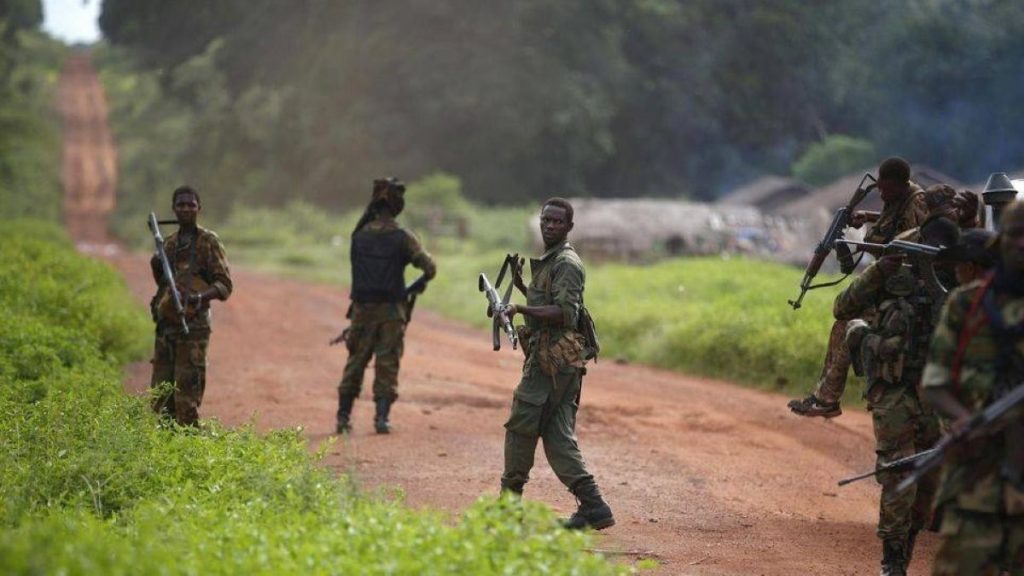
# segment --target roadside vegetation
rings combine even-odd
[[[519,574],[616,574],[630,571],[586,552],[590,536],[561,529],[549,509],[536,503],[482,499],[453,522],[438,512],[412,512],[398,499],[359,492],[347,476],[336,477],[310,454],[301,430],[280,430],[260,437],[249,426],[229,431],[212,420],[196,431],[158,423],[145,399],[122,392],[120,365],[145,354],[151,326],[141,306],[125,306],[133,300],[119,276],[106,265],[78,255],[56,225],[30,221],[0,223],[0,378],[0,572],[7,574]]]

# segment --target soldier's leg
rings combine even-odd
[[[1005,535],[1002,523],[997,515],[981,514],[962,511],[952,506],[945,512],[941,532],[943,538],[933,563],[933,576],[961,576],[965,575],[996,576],[1002,568],[1001,550]],[[1024,573],[1019,567],[1016,572],[1011,566],[1010,574],[1014,576]]]
[[[339,394],[345,396],[358,397],[361,391],[365,369],[373,353],[375,342],[375,325],[353,322],[345,343],[349,354],[344,369],[342,378],[339,387]]]
[[[939,527],[934,525],[932,514],[933,502],[939,486],[941,470],[936,470],[922,478],[917,485],[917,490],[912,515],[912,532],[928,529],[934,531]],[[915,399],[919,413],[916,422],[916,434],[914,442],[914,448],[915,454],[930,449],[936,445],[943,435],[938,417],[930,407],[919,399]]]
[[[514,396],[509,418],[505,424],[506,431],[504,449],[504,469],[501,479],[501,487],[503,491],[509,491],[521,494],[534,464],[535,453],[540,433],[546,398],[543,393],[529,394],[521,391],[531,388],[529,379],[540,377],[536,374],[524,374]],[[540,390],[539,385],[535,390]]]
[[[155,338],[152,364],[151,389],[155,388],[160,384],[166,382],[174,382],[175,351],[174,340],[166,335],[157,334]],[[175,417],[174,393],[172,389],[168,394],[152,397],[152,408],[157,414],[171,419]]]
[[[198,411],[202,401],[205,390],[206,366],[206,359],[209,340],[209,335],[201,333],[179,339],[176,349],[175,377],[176,381],[175,404],[176,419],[179,424],[185,426],[195,426],[199,420]]]
[[[605,501],[593,477],[588,471],[577,441],[575,427],[582,376],[580,370],[567,374],[559,374],[551,400],[541,426],[544,449],[549,463],[561,481],[566,485],[579,501],[578,510],[563,523],[567,528],[574,529],[592,528],[598,530],[613,526],[615,522],[611,509]]]
[[[381,323],[378,329],[373,351],[375,367],[375,374],[373,386],[374,399],[386,399],[393,402],[397,399],[398,377],[401,359],[404,351],[404,341],[405,323],[400,320]]]
[[[877,466],[914,454],[916,424],[914,401],[905,386],[890,386],[871,403],[873,425],[876,441]],[[883,568],[889,566],[897,575],[905,565],[907,554],[907,538],[910,532],[913,508],[916,497],[916,486],[898,495],[896,488],[904,474],[882,473],[877,476],[881,489],[877,535],[883,542]]]
[[[829,337],[828,348],[821,374],[814,394],[821,403],[828,404],[839,402],[844,392],[850,365],[850,356],[845,341],[848,321],[836,320],[833,324]]]
[[[582,483],[594,481],[587,469],[585,461],[579,448],[575,428],[578,407],[577,400],[580,391],[582,378],[580,373],[577,371],[569,374],[559,374],[555,391],[541,424],[541,436],[546,457],[552,469],[561,482],[571,490]]]

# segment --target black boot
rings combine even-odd
[[[579,503],[578,510],[568,519],[563,523],[566,528],[575,530],[589,528],[599,530],[613,526],[615,522],[611,509],[603,499],[596,484],[592,480],[583,483],[572,490]]]
[[[904,539],[895,539],[892,538],[883,540],[883,554],[881,566],[880,576],[906,576],[906,544]]]
[[[392,401],[387,398],[377,398],[375,401],[376,406],[375,425],[375,429],[378,434],[390,434],[391,428],[389,421],[389,414]]]
[[[337,413],[336,434],[343,434],[351,431],[350,419],[355,397],[350,395],[339,395],[339,405]]]

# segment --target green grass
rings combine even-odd
[[[824,356],[832,320],[831,309],[833,298],[844,285],[809,292],[800,311],[793,311],[786,301],[797,296],[801,270],[788,266],[743,258],[702,257],[665,260],[651,265],[600,264],[588,266],[586,301],[598,324],[605,361],[616,359],[653,365],[690,374],[727,379],[745,385],[797,395],[807,394],[816,382]],[[298,203],[283,210],[239,209],[220,229],[232,261],[273,273],[344,284],[349,282],[348,237],[357,215],[331,216]],[[529,244],[530,211],[526,209],[487,209],[476,207],[469,239],[422,236],[425,244],[438,260],[439,274],[420,301],[422,306],[481,328],[489,326],[483,296],[477,291],[477,275],[485,271],[493,282],[507,250],[528,254],[536,252]],[[860,405],[860,386],[850,385],[844,402]]]
[[[280,430],[261,437],[250,426],[229,431],[212,420],[199,429],[183,429],[157,421],[144,398],[130,397],[121,390],[120,366],[128,359],[143,357],[152,337],[148,318],[140,306],[124,306],[133,300],[117,273],[106,265],[77,255],[58,227],[44,223],[0,221],[0,370],[0,574],[622,574],[632,570],[586,552],[591,537],[561,529],[551,511],[540,504],[482,498],[453,522],[439,512],[412,512],[391,496],[360,493],[347,476],[336,477],[310,454],[301,430]]]

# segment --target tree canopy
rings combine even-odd
[[[363,202],[371,178],[389,173],[411,180],[440,170],[459,176],[469,198],[505,204],[555,195],[708,197],[761,173],[787,173],[810,150],[835,136],[855,138],[883,155],[898,154],[974,181],[993,170],[1014,168],[1024,152],[1019,96],[1024,37],[1015,32],[1024,22],[1024,7],[1010,0],[886,0],[878,3],[718,0],[518,0],[488,4],[469,0],[415,0],[395,2],[304,0],[237,0],[164,2],[160,0],[104,0],[100,27],[111,43],[125,48],[141,66],[158,75],[161,94],[191,115],[182,141],[162,144],[174,152],[179,171],[200,186],[214,186],[233,201],[281,202],[298,196],[324,205],[349,206]]]

